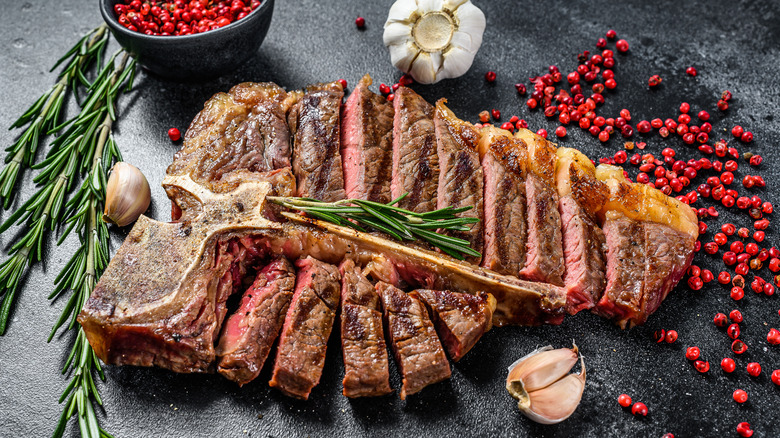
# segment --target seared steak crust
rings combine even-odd
[[[369,75],[365,75],[360,81],[347,100],[341,117],[341,148],[346,196],[351,199],[363,199],[383,203],[391,202],[390,184],[392,175],[392,162],[393,158],[392,141],[393,120],[394,114],[393,105],[383,97],[372,92],[368,87],[372,82]]]
[[[484,179],[484,250],[481,266],[505,275],[517,276],[525,263],[527,230],[526,219],[526,203],[525,186],[527,153],[525,143],[506,134],[495,128],[486,128],[480,140],[480,149]]]
[[[391,197],[395,199],[407,192],[407,196],[397,206],[416,212],[432,211],[436,209],[439,167],[433,117],[435,108],[413,91],[405,87],[399,87],[394,98],[393,151]]]
[[[434,323],[441,340],[450,358],[457,362],[474,346],[484,333],[490,329],[493,312],[494,300],[489,294],[482,292],[476,295],[440,290],[422,290],[414,290],[410,295],[424,302]]]
[[[341,326],[342,346],[345,375],[343,381],[343,394],[348,397],[380,396],[392,392],[389,382],[389,367],[387,347],[384,339],[380,299],[373,285],[361,273],[352,260],[345,260],[339,268],[342,275],[341,304]]]
[[[313,198],[328,202],[344,199],[345,195],[341,153],[340,148],[340,108],[344,93],[341,85],[337,82],[326,84],[320,84],[307,87],[306,94],[291,108],[288,118],[289,126],[294,139],[293,147],[292,168],[297,180],[298,196]]]
[[[242,298],[239,308],[225,323],[216,352],[218,359],[218,371],[227,378],[241,385],[248,383],[258,376],[274,342],[278,336],[283,324],[293,293],[295,281],[295,269],[285,257],[279,257],[266,266],[260,271],[251,287],[247,289]]]
[[[479,253],[483,252],[484,240],[482,228],[483,206],[483,174],[478,151],[479,134],[473,126],[456,118],[452,112],[443,104],[447,100],[442,99],[437,102],[434,118],[435,131],[437,142],[437,151],[440,170],[438,182],[437,209],[449,207],[472,207],[459,216],[477,218],[481,221],[467,226],[469,231],[454,231],[446,230],[442,233],[471,242],[470,247]],[[465,260],[478,265],[481,257],[469,256]]]
[[[294,295],[286,316],[279,342],[272,378],[269,385],[278,389],[289,396],[306,400],[311,391],[319,382],[324,364],[328,339],[330,335],[339,301],[340,291],[340,275],[337,267],[319,261],[310,257],[295,262],[299,269]]]
[[[382,299],[385,320],[388,333],[397,363],[401,372],[403,385],[400,394],[402,401],[407,396],[418,392],[427,386],[441,381],[450,377],[451,371],[441,344],[425,308],[421,301],[386,283],[380,282],[375,285]]]

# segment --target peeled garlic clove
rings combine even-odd
[[[460,76],[468,70],[481,43],[486,23],[484,13],[468,0],[397,0],[390,9],[384,32],[383,39],[391,54],[391,62],[399,69],[411,75],[418,83],[434,83],[445,78],[452,78]]]
[[[143,174],[133,165],[123,162],[116,162],[112,168],[106,189],[106,199],[103,217],[104,222],[116,224],[121,227],[134,222],[141,214],[147,210],[150,204],[151,194],[148,182]]]
[[[539,424],[556,424],[568,418],[574,413],[580,402],[585,385],[586,375],[583,361],[583,368],[581,374],[570,374],[545,388],[530,392],[526,399],[519,400],[518,406],[522,413]]]
[[[579,354],[575,344],[572,349],[565,348],[555,349],[549,346],[538,349],[514,363],[509,369],[506,385],[508,392],[518,400],[518,408],[528,417],[537,422],[544,424],[553,424],[565,420],[575,411],[580,402],[586,381],[586,372],[583,358]],[[568,373],[580,358],[582,370],[578,375]]]

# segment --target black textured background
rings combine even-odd
[[[118,437],[237,436],[582,436],[593,437],[616,436],[736,436],[736,423],[750,421],[759,437],[780,437],[780,388],[770,382],[769,373],[780,366],[780,348],[767,345],[765,337],[769,327],[780,327],[778,297],[757,296],[749,291],[740,303],[732,302],[725,287],[715,284],[693,293],[684,284],[677,288],[644,327],[623,331],[606,321],[585,312],[555,327],[493,329],[453,370],[453,378],[403,402],[395,396],[351,401],[341,396],[341,352],[334,346],[325,367],[323,380],[308,402],[292,401],[267,388],[268,372],[243,389],[217,375],[178,375],[156,369],[106,367],[107,381],[99,386],[106,406],[100,424]],[[760,172],[767,180],[767,188],[751,191],[777,203],[777,155],[780,54],[780,4],[776,1],[628,2],[594,1],[553,1],[527,2],[477,0],[489,21],[482,47],[468,75],[432,86],[413,87],[431,101],[444,96],[459,116],[474,121],[482,109],[500,108],[505,122],[513,113],[528,119],[532,129],[556,127],[537,112],[529,115],[512,84],[544,72],[551,63],[567,72],[576,66],[576,53],[595,49],[595,41],[612,27],[632,44],[629,55],[617,55],[616,79],[619,85],[599,114],[614,117],[623,106],[631,109],[634,119],[675,117],[680,101],[690,101],[693,114],[703,107],[713,113],[713,138],[739,122],[756,134],[754,144],[739,148],[764,154]],[[399,78],[382,43],[382,26],[392,1],[278,1],[269,35],[255,58],[236,72],[207,83],[181,84],[139,74],[135,91],[120,101],[121,117],[114,132],[126,160],[143,169],[153,188],[152,217],[167,221],[169,205],[159,182],[179,145],[170,143],[165,133],[170,126],[184,130],[209,96],[242,81],[274,81],[288,88],[344,77],[352,85],[367,71],[379,82],[391,83]],[[47,262],[34,267],[26,278],[7,334],[0,341],[0,436],[49,436],[61,411],[57,399],[69,380],[58,374],[68,350],[68,339],[44,342],[62,304],[49,305],[46,299],[54,278],[75,247],[72,239],[58,248],[49,244]],[[0,94],[0,126],[8,126],[56,78],[47,68],[85,32],[101,23],[96,1],[29,1],[4,1],[0,7]],[[568,420],[556,426],[538,426],[520,415],[502,385],[508,364],[540,345],[568,346],[574,338],[587,360],[588,382],[580,409]],[[737,360],[738,372],[726,377],[719,367],[720,358],[730,355],[730,339],[710,322],[715,312],[744,311],[743,338],[751,349]],[[604,145],[574,126],[562,144],[580,148],[595,160],[622,148],[621,138]],[[683,355],[686,346],[697,344],[713,368],[705,376],[697,373]],[[615,402],[622,391],[649,405],[650,415],[639,420]],[[658,154],[667,144],[682,150],[685,158],[699,156],[675,138],[663,141],[656,135],[647,138],[647,151]],[[655,344],[651,339],[654,329],[676,329],[680,336],[677,344]],[[724,88],[735,95],[725,123],[714,104]],[[727,219],[750,227],[748,216],[722,214],[718,220],[708,220],[712,228]],[[765,370],[760,378],[750,378],[744,370],[748,361],[759,361]],[[750,401],[740,407],[730,397],[735,388],[747,389]],[[700,253],[695,262],[717,272],[723,264]],[[665,79],[659,90],[648,91],[647,78],[656,73]],[[10,145],[19,131],[0,130],[0,145]],[[487,85],[482,76],[490,69],[498,73],[496,84]],[[114,251],[128,230],[114,230],[112,240]],[[358,31],[352,23],[359,14],[366,18],[366,30]],[[32,173],[25,174],[23,200],[29,197]],[[13,232],[0,236],[0,245],[6,248]],[[687,77],[684,70],[694,64],[698,77]],[[777,244],[777,234],[768,231],[767,244]],[[747,165],[740,159],[739,181]],[[392,386],[400,387],[394,368]],[[77,435],[72,422],[68,434]]]

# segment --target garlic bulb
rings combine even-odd
[[[553,424],[561,422],[570,416],[576,409],[580,402],[586,381],[586,372],[583,358],[579,354],[575,344],[572,349],[565,348],[555,349],[549,346],[538,349],[517,361],[509,367],[509,372],[506,383],[506,388],[512,396],[518,400],[518,407],[525,416],[541,424]],[[583,368],[579,374],[568,374],[577,362],[579,357]]]
[[[106,199],[103,217],[104,222],[115,224],[119,226],[125,226],[133,222],[144,212],[149,208],[151,196],[150,188],[145,176],[134,166],[124,162],[118,162],[113,165],[106,189]]]
[[[443,79],[459,77],[469,69],[476,53],[481,45],[486,22],[483,12],[468,0],[397,0],[391,7],[384,28],[384,44],[389,48],[392,62],[395,67],[409,74],[417,81],[424,84],[434,83]]]

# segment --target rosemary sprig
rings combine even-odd
[[[408,194],[405,194],[387,204],[383,204],[370,201],[355,199],[343,200],[329,203],[307,198],[281,197],[266,197],[269,201],[282,206],[304,212],[311,217],[362,231],[370,229],[385,233],[400,241],[422,240],[455,258],[463,260],[463,254],[478,257],[482,255],[470,247],[468,241],[439,233],[435,230],[469,231],[466,225],[478,222],[478,218],[460,217],[456,216],[472,208],[470,207],[453,208],[449,207],[425,213],[417,213],[394,206]]]
[[[52,146],[45,159],[32,167],[41,171],[33,180],[41,187],[24,205],[13,213],[0,227],[0,233],[4,232],[13,225],[26,223],[27,232],[11,246],[8,259],[0,265],[0,295],[2,299],[0,306],[0,336],[4,333],[20,280],[30,265],[41,260],[43,243],[47,235],[64,219],[63,208],[66,193],[70,191],[81,173],[89,169],[89,160],[83,162],[83,156],[92,157],[103,125],[109,124],[115,117],[114,104],[124,82],[131,86],[135,61],[126,52],[120,61],[116,62],[117,53],[111,57],[91,86],[88,99],[78,116],[71,120],[70,127],[52,142]]]
[[[27,125],[24,131],[13,144],[6,149],[7,153],[5,160],[6,164],[0,174],[0,197],[4,210],[9,207],[15,194],[14,189],[21,171],[32,166],[41,138],[46,135],[57,131],[62,127],[57,125],[62,116],[65,96],[69,90],[78,96],[75,92],[79,84],[90,86],[85,74],[93,64],[100,64],[108,38],[108,34],[105,24],[88,33],[52,66],[52,71],[65,61],[69,60],[66,66],[60,74],[58,82],[38,99],[22,116],[13,123],[9,129],[19,128]]]
[[[65,207],[69,218],[65,221],[66,229],[60,238],[58,244],[62,243],[73,230],[77,229],[81,245],[56,278],[54,290],[48,299],[55,300],[68,292],[72,292],[59,318],[53,327],[48,340],[52,339],[57,331],[67,323],[67,330],[77,330],[75,342],[63,370],[63,374],[72,373],[71,381],[60,398],[60,403],[67,400],[53,435],[56,438],[62,437],[69,419],[77,415],[81,437],[110,437],[108,433],[99,427],[93,403],[103,405],[94,381],[95,372],[101,379],[105,379],[100,363],[76,318],[108,263],[109,258],[108,229],[104,221],[98,219],[105,200],[106,186],[106,174],[114,162],[121,160],[121,155],[111,134],[111,118],[107,115],[99,130],[97,143],[91,162],[91,168],[80,188]]]

